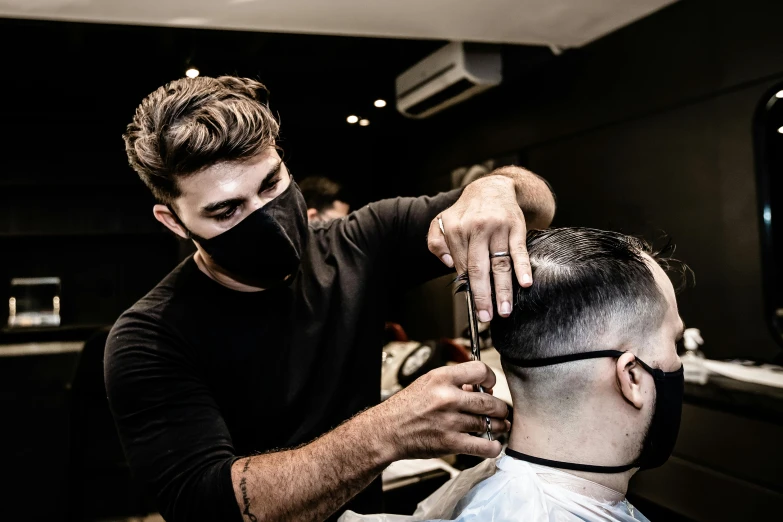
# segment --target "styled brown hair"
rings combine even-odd
[[[123,136],[130,165],[150,189],[157,200],[168,204],[181,194],[176,178],[194,174],[207,167],[221,162],[246,160],[251,158],[270,146],[274,148],[279,131],[279,124],[266,103],[268,92],[264,85],[253,79],[223,76],[217,78],[203,77],[179,79],[162,86],[146,97],[137,108],[133,119]]]

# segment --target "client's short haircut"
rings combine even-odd
[[[666,299],[658,286],[643,254],[647,254],[666,269],[674,261],[652,250],[649,244],[639,239],[619,233],[587,228],[558,228],[531,232],[526,237],[534,283],[528,288],[520,288],[513,277],[515,301],[510,317],[503,318],[496,314],[491,326],[493,342],[502,357],[505,369],[522,377],[529,372],[510,364],[509,360],[535,359],[596,350],[608,349],[601,341],[625,339],[643,344],[645,337],[660,328],[668,307]],[[548,367],[550,374],[556,367]]]
[[[306,178],[298,184],[305,200],[308,208],[313,208],[320,213],[330,209],[334,206],[335,201],[342,200],[342,187],[336,182],[326,177],[315,176]]]

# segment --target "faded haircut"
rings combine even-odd
[[[521,369],[510,361],[534,359],[613,348],[607,342],[627,341],[643,349],[646,338],[660,328],[669,306],[643,254],[648,255],[668,271],[676,267],[685,276],[686,266],[663,255],[674,250],[670,245],[656,253],[646,241],[619,233],[587,228],[556,228],[528,233],[527,242],[534,282],[529,288],[521,288],[513,277],[515,302],[509,318],[502,318],[497,313],[491,324],[492,339],[501,356],[505,370],[523,378],[531,374],[531,369]],[[533,369],[552,375],[559,373],[556,366]]]
[[[179,79],[162,86],[146,97],[137,108],[134,117],[123,136],[129,163],[159,202],[169,204],[181,194],[177,182],[178,178],[194,174],[210,166],[223,162],[249,160],[270,146],[275,148],[280,126],[266,103],[268,92],[264,85],[252,79],[224,76],[216,78],[204,77]]]

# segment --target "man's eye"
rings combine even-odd
[[[279,176],[272,180],[268,183],[262,188],[262,192],[265,192],[270,190],[274,188],[279,183],[280,179],[280,177]]]
[[[213,216],[215,220],[221,221],[229,219],[234,215],[238,207],[234,206],[221,213],[214,216]]]

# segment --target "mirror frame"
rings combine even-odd
[[[777,97],[776,93],[783,92],[783,83],[779,83],[765,92],[758,105],[753,120],[753,138],[758,204],[758,213],[761,249],[762,277],[762,288],[764,296],[764,311],[765,319],[776,342],[783,348],[783,97]],[[774,224],[773,217],[778,221]]]

